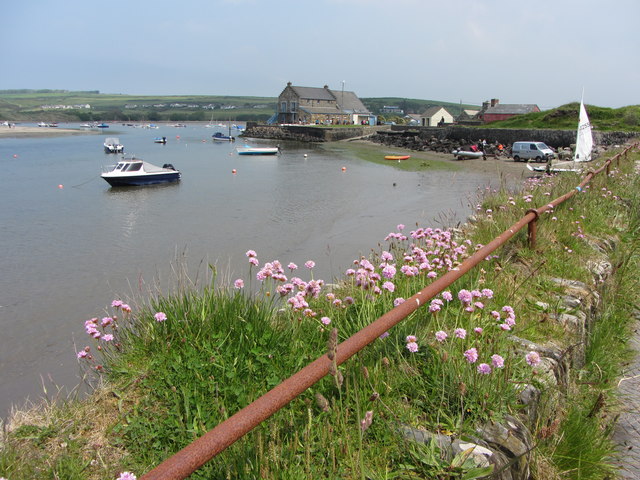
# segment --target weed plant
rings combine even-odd
[[[478,425],[522,412],[518,394],[530,384],[543,391],[545,395],[572,399],[534,424],[536,464],[548,467],[548,478],[590,479],[609,471],[612,449],[605,425],[628,334],[628,311],[634,307],[631,294],[638,284],[631,273],[637,266],[638,218],[637,177],[629,172],[633,161],[627,160],[606,179],[602,174],[571,200],[544,214],[539,220],[537,249],[528,249],[525,230],[450,287],[341,366],[334,365],[329,375],[193,474],[190,478],[288,478],[383,479],[400,478],[471,479],[489,475],[491,468],[476,468],[465,453],[449,459],[434,441],[412,442],[401,432],[426,431],[467,439],[474,435]],[[84,322],[90,341],[76,356],[97,390],[88,400],[52,408],[52,414],[21,422],[7,435],[0,453],[0,475],[9,478],[127,478],[125,470],[140,476],[321,355],[333,356],[337,345],[435,279],[458,266],[477,249],[521,218],[529,208],[544,205],[580,183],[576,174],[529,179],[522,191],[495,191],[477,200],[475,217],[464,231],[398,225],[369,257],[356,258],[337,285],[315,278],[312,259],[303,266],[259,259],[256,251],[247,251],[247,275],[232,282],[221,282],[213,268],[210,282],[202,291],[186,288],[174,294],[130,301],[116,298],[105,315]],[[586,263],[603,255],[594,245],[607,239],[618,244],[613,280],[607,283],[605,318],[593,326],[584,364],[566,390],[547,379],[539,352],[523,348],[517,338],[566,346],[577,341],[564,328],[548,321],[550,313],[567,310],[552,298],[563,293],[552,277],[593,282]],[[86,439],[87,427],[101,433],[98,440]],[[87,410],[102,414],[100,423],[90,419]]]

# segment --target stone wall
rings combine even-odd
[[[326,142],[373,135],[379,128],[370,126],[346,127],[339,127],[335,128],[327,127],[320,127],[312,125],[263,125],[248,121],[246,129],[242,137],[300,141],[307,142]]]

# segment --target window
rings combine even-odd
[[[282,101],[281,104],[281,112],[286,112],[287,110],[287,103],[286,101]]]
[[[295,101],[291,101],[293,102],[290,102],[290,107],[292,112],[295,112],[296,110],[297,105]]]

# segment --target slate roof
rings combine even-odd
[[[311,87],[291,86],[291,87],[298,96],[300,98],[318,100],[331,100],[335,101],[336,99],[328,89],[315,87]]]
[[[446,110],[448,114],[449,113],[444,107],[440,106],[434,106],[429,108],[421,115],[424,117],[431,117],[437,113],[441,110]]]
[[[342,110],[349,113],[370,114],[370,112],[364,105],[354,92],[350,91],[341,91],[331,90],[332,94],[336,97],[336,99]]]
[[[538,105],[532,104],[498,104],[494,106],[487,108],[488,109],[482,113],[487,114],[510,114],[517,115],[529,113],[536,111]]]

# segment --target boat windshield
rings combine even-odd
[[[134,163],[130,163],[129,165],[122,169],[122,171],[126,171],[130,172],[135,171],[139,171],[142,167],[142,162],[136,162]]]

